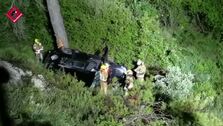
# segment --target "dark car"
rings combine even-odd
[[[89,54],[72,49],[66,48],[62,50],[55,50],[49,51],[49,52],[46,56],[44,62],[47,68],[56,69],[61,69],[61,70],[77,72],[89,75],[94,75],[95,72],[99,70],[100,66],[101,65],[103,60],[108,58],[98,56],[96,55]],[[126,67],[122,66],[110,61],[105,61],[109,64],[110,76],[111,78],[116,77],[120,79],[124,79],[126,70]],[[102,55],[105,56],[106,56],[106,54]]]

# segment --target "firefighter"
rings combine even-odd
[[[136,72],[136,78],[141,81],[144,81],[144,77],[146,72],[146,67],[143,61],[139,60],[137,62],[137,68],[133,70]]]
[[[133,84],[134,77],[133,76],[133,71],[131,70],[127,70],[126,74],[125,85],[124,89],[125,91],[125,95],[128,95],[128,91],[132,89],[134,85]]]
[[[108,81],[108,75],[109,65],[107,64],[102,64],[100,68],[100,74],[99,72],[100,76],[100,82],[101,92],[106,95],[107,95]]]
[[[35,52],[35,53],[37,60],[42,62],[43,60],[43,47],[39,40],[40,39],[36,39],[33,41],[35,41],[33,45],[33,49]]]
[[[94,79],[90,87],[91,88],[93,89],[94,88],[100,85],[100,71],[97,71],[96,70]]]

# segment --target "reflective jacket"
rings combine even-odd
[[[141,78],[144,77],[144,76],[146,72],[146,66],[143,64],[139,66],[134,70],[136,73],[136,77],[137,77]]]
[[[100,81],[107,82],[108,78],[108,70],[101,70],[100,73]]]
[[[43,50],[43,46],[40,44],[34,43],[33,46],[33,50],[37,53],[41,53],[39,52]]]

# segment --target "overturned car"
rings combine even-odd
[[[105,59],[110,66],[109,65],[110,74],[110,78],[116,77],[119,79],[125,79],[126,67],[117,64],[111,61],[107,60],[107,55],[108,51],[105,51],[102,57],[101,57],[97,55],[88,54],[77,50],[66,48],[62,50],[52,50],[47,53],[44,60],[45,67],[52,69],[56,69],[66,71],[79,73],[85,76],[85,78],[92,78],[93,75],[94,77],[95,72],[99,70],[100,66]]]

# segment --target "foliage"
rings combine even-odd
[[[168,72],[166,76],[166,77],[159,79],[155,82],[155,86],[159,89],[159,92],[164,93],[164,94],[169,96],[173,99],[177,99],[177,100],[181,99],[185,99],[185,98],[193,93],[193,90],[192,90],[194,83],[193,84],[194,75],[190,73],[184,74],[179,67],[170,67],[168,68]]]
[[[78,0],[72,1],[74,0],[62,0],[61,3],[63,15],[64,15],[65,25],[69,35],[71,48],[76,48],[89,53],[93,53],[97,50],[101,51],[105,44],[102,43],[108,44],[110,49],[109,55],[115,58],[116,61],[122,63],[120,59],[126,59],[128,65],[130,64],[133,57],[129,57],[129,55],[135,56],[134,55],[135,48],[133,47],[134,43],[134,39],[137,31],[137,26],[135,22],[129,9],[124,7],[124,4],[120,3],[116,0],[115,1],[91,0],[78,1]]]
[[[211,114],[207,113],[205,113],[199,112],[201,113],[196,113],[196,118],[198,119],[198,123],[203,126],[211,126],[209,125],[218,126],[223,125],[223,124],[222,120],[215,116],[214,114],[210,113]]]
[[[73,48],[77,48],[83,51],[86,51],[93,54],[96,50],[100,50],[104,47],[104,43],[108,44],[110,49],[109,54],[116,62],[124,64],[132,68],[132,62],[138,58],[143,59],[146,63],[155,64],[159,65],[164,66],[170,63],[166,58],[165,54],[165,50],[169,48],[173,48],[173,46],[170,39],[162,35],[159,27],[158,20],[158,16],[155,9],[146,3],[138,2],[134,4],[134,10],[129,7],[125,7],[125,4],[116,0],[112,2],[110,1],[101,1],[103,0],[92,1],[88,0],[80,1],[63,0],[61,3],[63,15],[64,15],[65,23],[69,36],[72,49]]]
[[[10,111],[10,115],[13,117],[19,116],[17,123],[22,123],[33,120],[40,121],[49,121],[53,125],[94,125],[96,119],[101,123],[100,119],[104,119],[99,115],[99,112],[103,113],[100,107],[105,105],[101,102],[103,98],[102,96],[95,97],[91,97],[91,93],[84,87],[83,83],[78,82],[71,77],[62,75],[63,76],[58,76],[56,84],[57,83],[67,88],[54,87],[50,84],[47,89],[43,92],[41,92],[37,89],[33,87],[30,83],[24,84],[20,86],[8,86],[8,96],[11,102],[9,102]],[[19,99],[25,99],[21,102],[17,103]],[[109,120],[109,116],[103,117],[107,120]],[[60,83],[62,81],[63,79],[63,83]],[[54,84],[56,86],[60,85]]]

